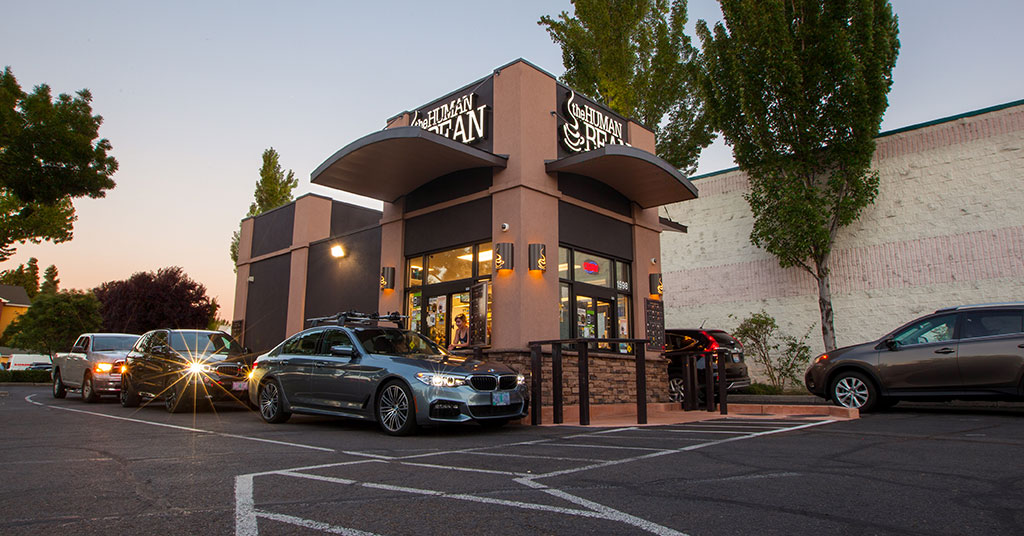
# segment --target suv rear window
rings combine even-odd
[[[1024,314],[1018,310],[999,310],[995,311],[983,311],[964,313],[963,334],[960,338],[970,338],[1019,333],[1022,332],[1022,318]]]

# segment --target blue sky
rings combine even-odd
[[[309,174],[339,147],[383,127],[386,118],[429,101],[491,72],[495,68],[520,56],[556,75],[563,73],[560,50],[536,22],[540,16],[572,8],[566,1],[471,2],[219,1],[158,3],[122,1],[60,2],[41,0],[6,3],[0,25],[0,66],[10,66],[24,89],[47,82],[55,93],[91,89],[94,111],[105,118],[100,134],[110,140],[121,168],[115,176],[118,186],[102,200],[78,200],[74,241],[62,244],[23,245],[0,269],[9,269],[35,255],[42,266],[57,265],[63,288],[88,288],[135,273],[178,264],[222,304],[221,317],[230,318],[234,295],[234,275],[227,251],[230,235],[250,205],[263,150],[273,146],[300,180],[296,195],[312,191],[348,201],[354,198],[309,183]],[[1024,74],[1019,56],[1024,47],[1024,2],[1005,0],[896,0],[902,47],[882,128],[888,130],[1024,98]],[[733,166],[728,147],[719,143],[704,152],[698,174]],[[719,20],[720,14],[715,0],[690,0],[690,36],[696,19]]]

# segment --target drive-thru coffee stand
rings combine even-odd
[[[634,370],[646,370],[648,401],[668,401],[666,364],[660,355],[664,338],[659,233],[679,225],[659,218],[657,207],[697,197],[696,188],[672,166],[655,155],[655,136],[650,130],[591,101],[524,60],[517,60],[450,94],[387,120],[385,128],[347,144],[312,172],[312,182],[384,201],[383,213],[310,194],[283,207],[243,221],[239,253],[233,332],[248,346],[262,352],[304,327],[304,319],[349,310],[400,312],[409,317],[408,324],[445,347],[483,352],[487,359],[507,363],[524,372],[530,371],[530,341],[576,339],[646,339],[644,351],[637,351],[632,342],[599,342],[588,348],[591,404],[635,402]],[[574,350],[565,349],[565,402],[575,404],[578,388]],[[634,355],[646,356],[646,367],[637,369]]]

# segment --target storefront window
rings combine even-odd
[[[473,277],[473,246],[466,247],[433,254],[427,256],[427,268],[426,285],[469,278]]]
[[[631,267],[628,262],[566,247],[559,247],[560,304],[560,337],[564,339],[577,338],[594,338],[598,339],[631,338],[633,334],[631,302]],[[632,351],[632,344],[595,343],[592,348],[627,353]]]
[[[574,266],[574,277],[575,281],[592,285],[606,287],[611,287],[612,265],[612,261],[609,259],[576,251]]]
[[[410,329],[417,331],[444,347],[464,347],[473,344],[489,344],[491,329],[490,286],[480,284],[489,281],[493,266],[493,247],[490,241],[439,252],[408,258],[406,273],[407,289],[405,309]],[[475,303],[473,296],[479,294]]]

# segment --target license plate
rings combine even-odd
[[[247,381],[236,381],[232,383],[232,391],[243,391],[248,390],[248,385]]]
[[[511,404],[510,396],[510,392],[493,392],[492,395],[492,406],[506,406]]]

